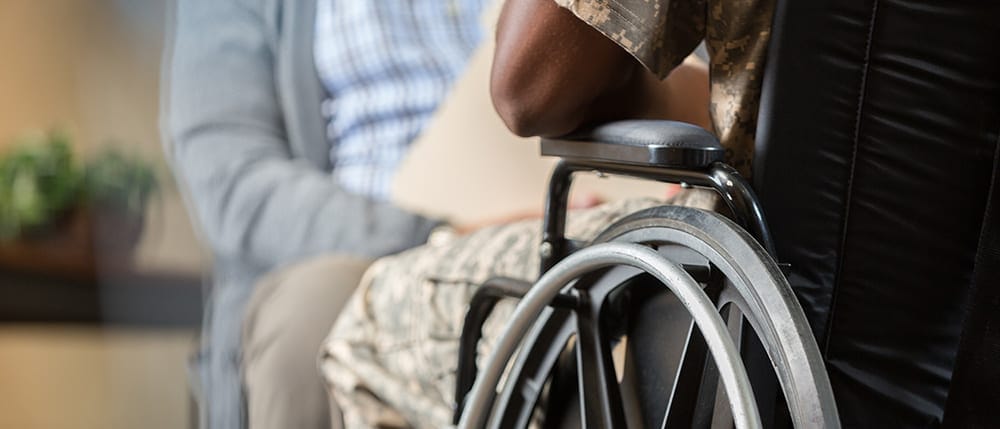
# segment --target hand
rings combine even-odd
[[[525,220],[541,218],[541,214],[537,211],[525,211],[523,212],[518,212],[494,218],[484,220],[468,224],[456,225],[454,227],[455,231],[460,235],[466,235],[483,228],[496,225],[507,224]]]
[[[667,201],[677,195],[682,189],[681,185],[675,184],[668,184],[664,196],[664,200]]]
[[[569,210],[576,210],[592,208],[600,205],[606,202],[602,196],[593,192],[588,192],[571,197],[569,204]]]
[[[541,210],[530,210],[528,211],[516,212],[511,214],[468,224],[454,226],[455,231],[460,235],[465,235],[480,229],[491,226],[512,223],[527,220],[542,218],[543,214]],[[573,197],[569,203],[569,210],[577,210],[595,207],[606,202],[601,196],[595,193],[587,192]]]

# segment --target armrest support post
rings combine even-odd
[[[545,272],[569,253],[568,241],[564,235],[568,204],[568,199],[574,173],[579,170],[575,166],[563,158],[557,163],[550,177],[543,221],[542,241],[539,248],[541,265],[540,274]]]
[[[743,227],[774,257],[774,246],[761,206],[749,183],[733,167],[721,162],[714,162],[706,168],[696,169],[680,169],[575,159],[561,159],[551,175],[543,222],[543,231],[540,251],[541,257],[541,272],[543,273],[573,250],[568,239],[564,236],[569,192],[574,172],[595,171],[669,183],[679,183],[715,189],[734,215],[734,221]]]

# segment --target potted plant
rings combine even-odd
[[[53,132],[46,136],[36,135],[23,138],[10,153],[0,159],[0,240],[9,240],[37,232],[70,209],[79,197],[80,177],[68,139],[64,134]]]
[[[159,187],[152,165],[138,158],[128,155],[115,146],[107,146],[81,166],[76,161],[68,136],[57,131],[45,135],[24,138],[16,144],[13,150],[0,158],[0,268],[77,276],[94,276],[99,265],[125,270],[130,263],[132,252],[142,233],[146,206]]]
[[[90,210],[96,233],[96,243],[105,253],[121,257],[129,257],[142,234],[147,203],[158,188],[156,177],[150,165],[138,159],[127,155],[115,146],[108,146],[86,165],[83,182],[84,186],[84,205]]]

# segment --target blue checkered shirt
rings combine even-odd
[[[349,191],[380,200],[388,199],[392,177],[412,141],[417,137],[463,69],[482,36],[480,15],[488,0],[318,0],[314,52],[318,74],[329,95],[323,105],[335,181]]]

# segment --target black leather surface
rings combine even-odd
[[[967,314],[964,321],[962,335],[945,413],[943,428],[995,428],[1000,426],[1000,348],[1000,146],[995,154],[993,180],[978,250]]]
[[[845,427],[935,427],[940,421],[946,400],[977,249],[1000,122],[1000,3],[989,1],[918,1],[780,0],[765,83],[754,178],[776,241],[779,260],[793,264],[790,280],[806,310],[825,356]]]

